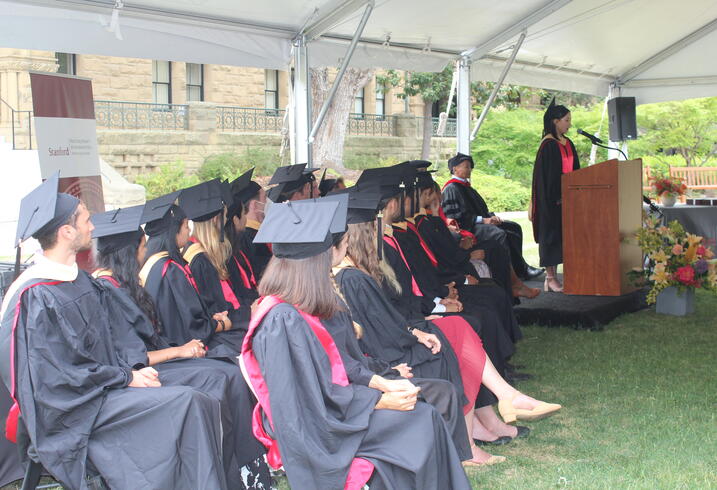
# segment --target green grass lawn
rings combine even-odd
[[[536,378],[519,384],[518,388],[534,396],[563,404],[562,412],[553,418],[527,424],[533,431],[529,437],[492,451],[508,458],[507,463],[468,472],[474,487],[515,489],[522,488],[712,488],[717,487],[717,339],[717,299],[706,294],[697,294],[697,313],[685,318],[675,318],[656,314],[653,308],[617,318],[602,332],[580,331],[564,328],[529,327],[524,329],[525,337],[520,343],[514,362],[524,365]]]

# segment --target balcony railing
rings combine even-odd
[[[144,130],[188,130],[188,106],[180,104],[160,104],[118,101],[95,100],[95,117],[98,128],[113,129]]]
[[[388,115],[383,115],[359,113],[351,113],[349,116],[347,134],[352,135],[377,136],[395,136],[395,117]]]
[[[442,136],[445,137],[456,137],[456,118],[447,118],[445,130]],[[439,124],[439,117],[432,117],[432,136],[438,136],[437,132]]]
[[[251,132],[274,133],[280,133],[283,125],[285,110],[281,110],[253,108],[229,106],[216,106],[217,122],[216,126],[220,131],[227,132]]]

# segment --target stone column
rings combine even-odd
[[[395,136],[405,138],[417,138],[420,134],[420,125],[419,118],[410,113],[402,113],[391,116],[395,118]]]

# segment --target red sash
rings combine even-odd
[[[249,269],[250,275],[247,274],[247,273],[235,256],[232,257],[240,273],[244,287],[247,289],[256,289],[256,283],[253,271],[249,262],[245,254],[241,251],[239,251],[243,258]]]
[[[383,238],[385,243],[386,243],[399,253],[404,263],[410,274],[411,278],[411,285],[413,294],[416,296],[422,297],[423,295],[413,275],[410,267],[395,237],[384,235]]]
[[[559,149],[560,149],[562,164],[562,173],[565,174],[569,173],[573,171],[574,159],[571,145],[566,141],[566,144],[561,144],[558,142]]]
[[[241,362],[245,378],[257,398],[258,402],[253,411],[252,426],[254,435],[267,449],[267,461],[272,468],[277,469],[282,466],[282,462],[277,441],[271,438],[265,431],[262,419],[262,410],[266,415],[272,429],[274,431],[268,390],[259,365],[252,349],[252,340],[256,330],[268,312],[275,306],[284,302],[279,298],[274,296],[260,297],[255,311],[253,311],[247,334],[243,342],[241,356]],[[332,373],[332,382],[341,386],[348,386],[348,380],[342,359],[332,337],[317,318],[297,309],[317,337],[329,358]],[[362,488],[370,477],[374,469],[373,464],[362,458],[354,458],[350,467],[345,486],[345,490],[356,490]]]
[[[432,251],[420,234],[416,225],[408,221],[407,222],[407,228],[411,230],[415,234],[419,241],[421,246],[431,262],[434,267],[437,267],[438,263],[437,259]]]
[[[223,279],[225,280],[220,280],[221,288],[222,288],[223,296],[226,301],[231,304],[232,308],[236,310],[240,307],[240,303],[233,290],[231,283],[228,279]]]
[[[64,281],[52,281],[48,282],[41,282],[30,285],[26,287],[18,294],[13,321],[11,334],[10,353],[10,394],[13,404],[8,413],[6,420],[5,434],[7,439],[14,443],[17,443],[17,430],[20,413],[20,408],[15,396],[16,392],[16,377],[15,354],[15,335],[20,313],[22,295],[30,288],[42,285],[56,285]]]
[[[476,242],[475,236],[470,231],[461,229],[460,228],[456,220],[447,218],[441,206],[439,206],[438,209],[440,218],[445,222],[447,226],[454,226],[459,229],[459,234],[463,237],[467,237],[471,238],[474,246]],[[469,184],[456,179],[451,179],[443,186],[443,190],[450,183],[454,182],[465,186],[469,186]]]

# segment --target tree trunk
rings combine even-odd
[[[312,149],[314,167],[327,166],[340,171],[346,170],[343,164],[344,145],[347,132],[349,115],[353,108],[354,100],[360,89],[364,87],[374,74],[374,69],[347,68],[332,102],[329,107],[322,124],[316,134]],[[312,118],[315,122],[332,84],[333,77],[330,81],[328,68],[311,68],[311,86],[313,102],[312,107]]]
[[[433,131],[432,120],[432,112],[433,102],[424,99],[423,122],[423,135],[421,155],[421,159],[425,160],[429,160],[430,158],[431,140]]]

